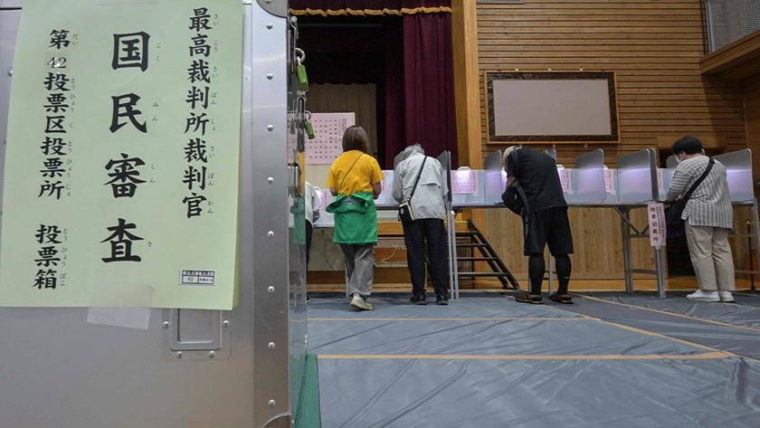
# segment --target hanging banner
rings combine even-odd
[[[0,306],[85,307],[103,306],[232,309],[237,289],[238,181],[241,118],[243,10],[239,0],[24,0],[13,69],[6,156],[0,262]]]

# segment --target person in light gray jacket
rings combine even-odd
[[[437,159],[425,156],[424,149],[416,142],[401,151],[401,160],[395,168],[392,194],[396,201],[401,202],[410,196],[419,175],[419,180],[410,202],[416,220],[407,223],[402,222],[407,253],[407,261],[413,287],[410,302],[422,305],[426,304],[425,289],[425,267],[427,258],[428,270],[434,286],[437,305],[447,305],[449,284],[446,233],[444,223],[446,212],[444,201],[446,189],[443,179],[443,168]]]
[[[715,302],[735,302],[732,293],[735,287],[734,269],[732,253],[728,240],[728,235],[733,226],[733,211],[729,193],[726,169],[720,162],[714,161],[713,167],[704,180],[694,191],[687,203],[682,215],[691,261],[695,271],[699,289],[686,297],[692,300]],[[673,143],[672,150],[679,162],[667,193],[667,200],[671,201],[681,198],[701,176],[707,168],[710,158],[704,155],[702,144],[698,138],[691,136],[686,136]]]

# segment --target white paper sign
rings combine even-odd
[[[478,190],[478,179],[477,174],[475,171],[468,169],[459,169],[461,170],[451,171],[452,194],[477,194]]]
[[[605,168],[604,173],[605,186],[605,190],[607,194],[612,194],[612,195],[616,194],[616,178],[614,172],[616,171],[609,169]]]
[[[572,183],[570,171],[566,169],[562,168],[558,169],[558,173],[560,180],[562,189],[564,193],[572,193]]]
[[[649,229],[650,245],[654,247],[661,247],[666,245],[666,224],[663,203],[657,202],[647,203],[647,213]]]
[[[314,131],[315,139],[307,139],[305,143],[306,163],[313,165],[321,164],[324,165],[330,165],[336,158],[342,154],[342,139],[345,129],[355,124],[355,117],[354,113],[312,113],[310,118]]]

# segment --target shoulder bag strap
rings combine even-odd
[[[530,216],[531,212],[527,196],[518,179],[515,179],[512,185],[517,193],[521,199],[524,207],[523,216],[522,215],[524,222]],[[515,174],[519,169],[519,151],[520,149],[516,149],[511,153],[509,157],[513,159],[515,166]]]
[[[710,158],[709,162],[707,167],[703,173],[699,178],[691,187],[682,197],[682,199],[688,199],[695,190],[702,182],[710,172],[714,164],[714,159]]]
[[[524,217],[530,216],[531,213],[528,198],[518,180],[516,180],[512,185],[518,194],[521,199],[523,203],[524,209]]]
[[[363,153],[358,157],[356,159],[351,165],[343,179],[342,179],[337,191],[340,192],[342,185],[343,184],[356,163],[357,163],[360,158],[365,154]]]
[[[422,172],[424,168],[427,157],[428,156],[425,156],[417,176],[409,198],[410,201],[415,191],[420,178]]]

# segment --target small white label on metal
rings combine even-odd
[[[180,285],[205,286],[215,286],[215,278],[216,272],[213,270],[180,270]]]

